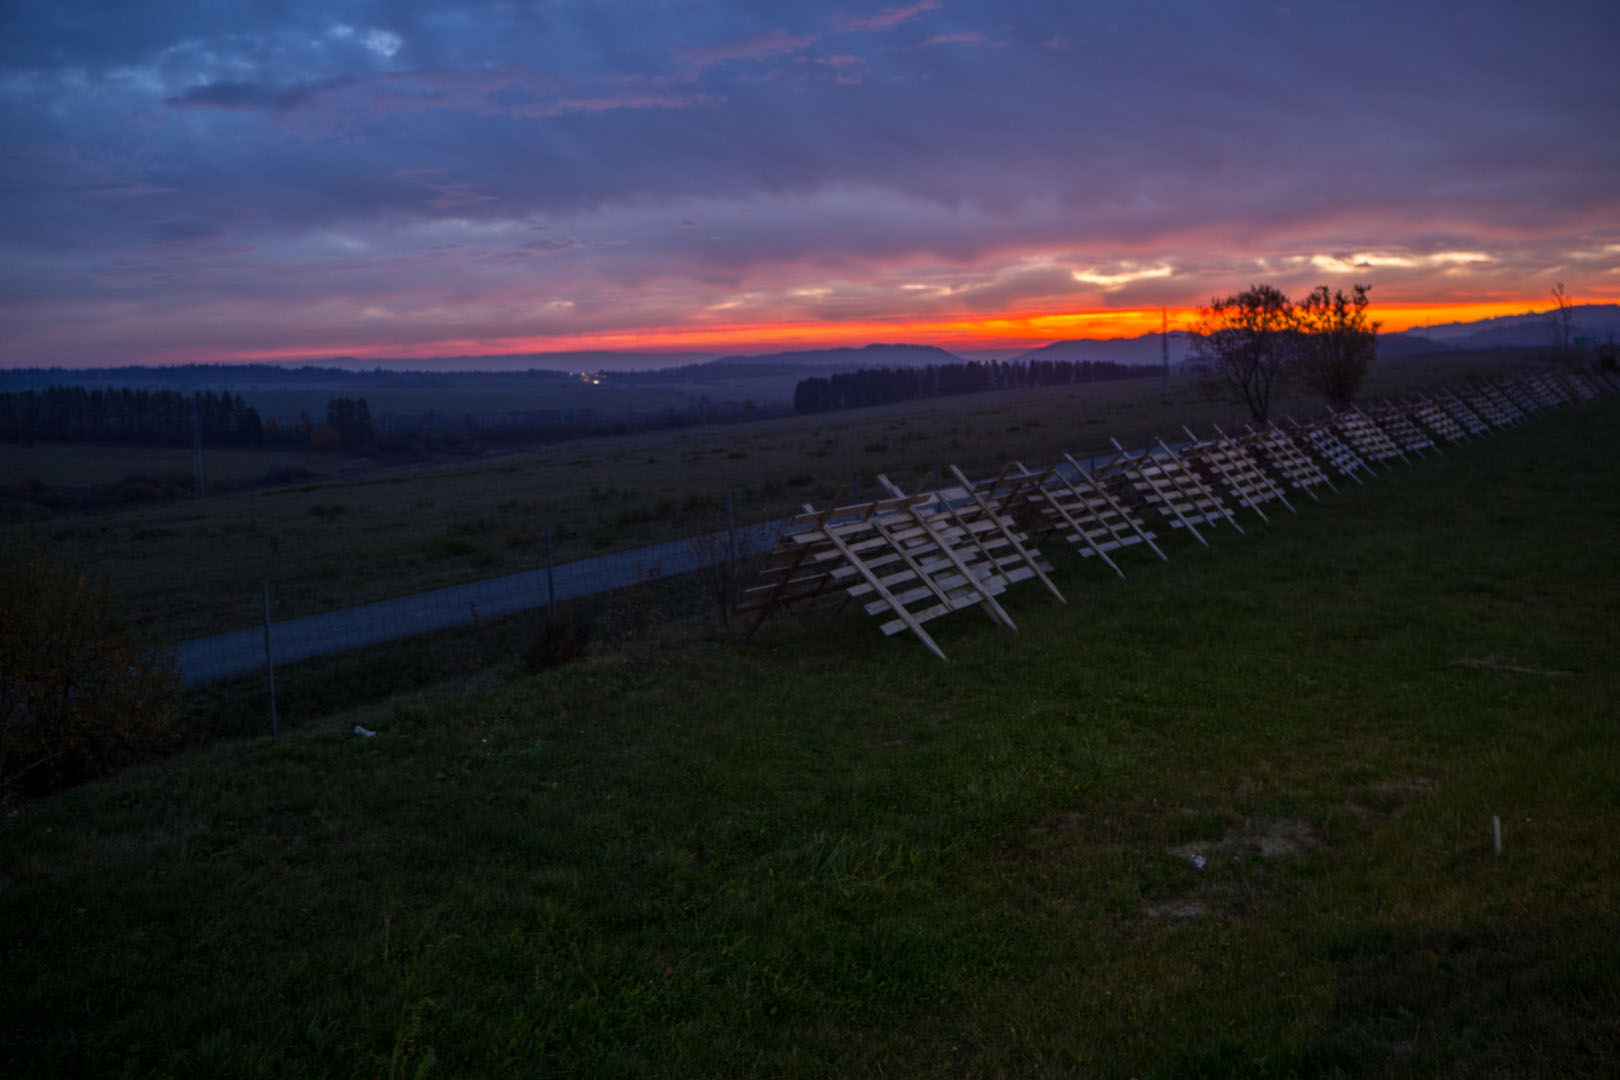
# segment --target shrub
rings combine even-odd
[[[535,674],[576,661],[585,655],[590,641],[590,628],[570,612],[555,620],[548,619],[527,635],[523,644],[522,661],[526,673]]]
[[[118,617],[104,589],[92,589],[81,574],[51,568],[34,559],[8,558],[0,562],[0,798],[43,794],[75,783],[106,776],[126,766],[163,755],[179,739],[171,721],[181,688],[172,660],[144,646]]]

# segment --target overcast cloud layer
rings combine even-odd
[[[1543,306],[1555,280],[1581,301],[1620,299],[1620,14],[1615,3],[1566,3],[1537,14],[1525,2],[1107,3],[922,0],[909,4],[725,2],[358,3],[13,0],[0,10],[0,358],[4,366],[340,355],[407,356],[554,348],[777,344],[835,330],[846,338],[974,336],[979,321],[1003,318],[1006,338],[1064,336],[1064,322],[1026,317],[1190,306],[1262,279],[1292,290],[1369,281],[1382,304],[1519,303]]]

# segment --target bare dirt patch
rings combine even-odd
[[[1303,819],[1274,818],[1270,819],[1250,819],[1238,827],[1229,830],[1218,840],[1196,841],[1171,847],[1171,853],[1194,863],[1215,853],[1266,858],[1290,857],[1320,847],[1322,843],[1321,835],[1312,823]]]
[[[1144,912],[1150,919],[1190,919],[1202,917],[1208,913],[1207,905],[1201,900],[1185,898],[1173,899],[1144,905]]]
[[[1499,656],[1493,655],[1482,658],[1462,658],[1452,661],[1449,666],[1470,668],[1508,673],[1535,675],[1551,677],[1561,677],[1573,675],[1570,671],[1540,669],[1514,664]]]

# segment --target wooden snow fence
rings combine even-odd
[[[1372,473],[1370,466],[1321,419],[1305,425],[1288,416],[1284,429],[1301,449],[1315,458],[1318,463],[1357,483],[1364,485],[1360,472]]]
[[[1315,489],[1324,486],[1333,491],[1338,490],[1328,475],[1291,437],[1274,422],[1268,422],[1263,428],[1248,426],[1242,440],[1253,456],[1297,490],[1302,491],[1314,500],[1321,501]]]
[[[1599,396],[1599,392],[1593,381],[1584,372],[1572,371],[1557,371],[1546,373],[1545,377],[1563,390],[1571,402],[1592,400]]]
[[[1183,430],[1192,442],[1179,451],[1180,455],[1209,486],[1223,490],[1241,505],[1253,511],[1263,520],[1270,521],[1261,504],[1276,501],[1294,513],[1294,508],[1281,488],[1243,444],[1227,436],[1217,425],[1215,439],[1201,439],[1184,426]]]
[[[791,521],[756,585],[745,592],[741,610],[757,613],[750,634],[774,611],[837,589],[860,602],[867,613],[885,619],[879,626],[886,636],[909,630],[942,661],[947,656],[923,625],[953,611],[979,606],[995,623],[1016,631],[1016,625],[997,600],[1010,584],[1039,578],[1060,601],[1066,602],[1050,576],[1051,568],[982,485],[969,484],[958,471],[959,487],[905,495],[880,476],[892,496],[872,502],[818,511],[809,506]]]
[[[1398,458],[1410,466],[1411,461],[1399,446],[1362,411],[1353,405],[1348,408],[1327,413],[1322,420],[1353,450],[1365,461],[1391,467],[1393,459]]]
[[[1521,423],[1525,416],[1496,386],[1482,382],[1465,387],[1459,395],[1465,403],[1498,431]]]
[[[787,525],[754,586],[746,590],[738,611],[755,615],[748,637],[772,614],[827,595],[858,601],[886,636],[909,631],[937,657],[947,658],[925,625],[950,612],[976,607],[999,626],[1018,628],[999,600],[1011,585],[1037,579],[1061,602],[1067,603],[1033,537],[1056,533],[1086,558],[1095,557],[1124,578],[1116,553],[1140,544],[1167,561],[1153,528],[1165,522],[1208,547],[1203,530],[1223,521],[1244,533],[1229,502],[1267,518],[1267,502],[1296,510],[1288,495],[1300,491],[1319,501],[1319,489],[1336,490],[1333,473],[1362,484],[1371,462],[1441,453],[1441,442],[1460,443],[1555,407],[1620,393],[1620,381],[1596,367],[1592,371],[1546,369],[1511,380],[1480,381],[1381,403],[1366,412],[1352,407],[1303,424],[1289,417],[1233,436],[1216,427],[1212,439],[1185,430],[1191,441],[1176,449],[1159,440],[1143,451],[1129,451],[1112,439],[1113,456],[1087,469],[1071,455],[1039,472],[1015,460],[994,477],[974,482],[953,466],[940,490],[907,493],[880,474],[884,498],[819,510],[807,504]]]
[[[1573,403],[1576,399],[1571,390],[1554,378],[1552,372],[1538,372],[1523,376],[1518,383],[1524,393],[1541,409],[1553,408]]]
[[[1454,443],[1471,441],[1471,437],[1461,424],[1443,408],[1440,402],[1421,394],[1415,394],[1399,403],[1409,420],[1419,425],[1435,438]]]
[[[1509,379],[1497,379],[1492,385],[1525,418],[1537,415],[1560,402],[1556,400],[1549,403],[1541,401],[1539,397],[1530,387],[1528,380],[1523,378]]]
[[[1135,456],[1114,440],[1110,440],[1116,451],[1116,455],[1093,473],[1105,482],[1119,478],[1132,489],[1145,505],[1156,511],[1171,528],[1183,528],[1200,543],[1208,547],[1208,542],[1197,527],[1225,521],[1240,533],[1244,531],[1222,497],[1210,488],[1176,452],[1161,440]]]
[[[1168,558],[1155,542],[1158,534],[1147,529],[1144,520],[1105,483],[1099,482],[1070,455],[1065,453],[1063,463],[1036,475],[1020,463],[1013,463],[1023,476],[1034,478],[1038,486],[1039,498],[1030,502],[1046,528],[1057,532],[1084,557],[1096,557],[1122,578],[1126,574],[1109,554],[1139,544],[1147,545],[1162,561]]]
[[[1448,389],[1442,389],[1436,393],[1435,400],[1458,424],[1466,429],[1470,435],[1475,437],[1489,433],[1492,429],[1491,423],[1458,395]]]
[[[1433,439],[1418,426],[1406,407],[1386,399],[1366,411],[1367,418],[1375,425],[1397,446],[1404,452],[1426,458],[1430,452],[1441,454],[1440,449]]]
[[[1614,392],[1618,387],[1606,377],[1599,368],[1588,371],[1570,369],[1557,374],[1574,391],[1581,400],[1591,400],[1602,397]]]

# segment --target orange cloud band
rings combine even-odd
[[[232,352],[230,358],[238,361],[315,359],[342,355],[365,359],[467,357],[591,350],[664,352],[687,351],[756,351],[862,345],[877,342],[901,342],[976,349],[1018,349],[1036,347],[1059,339],[1133,337],[1160,330],[1161,309],[1135,310],[1078,312],[1012,312],[988,317],[911,320],[904,319],[839,322],[797,321],[659,326],[550,335],[489,338],[446,338],[412,343],[336,342],[322,346]],[[1374,305],[1370,313],[1387,332],[1545,310],[1548,304],[1521,300],[1463,303]],[[1170,329],[1192,329],[1198,322],[1197,308],[1181,307],[1165,311]]]

